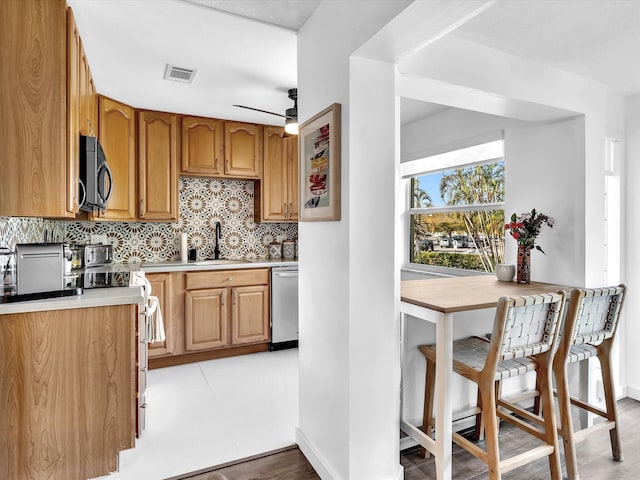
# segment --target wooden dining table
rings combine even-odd
[[[453,373],[452,361],[453,330],[456,312],[460,312],[496,308],[499,297],[508,296],[521,296],[551,292],[562,290],[569,291],[570,287],[548,283],[534,282],[527,284],[498,281],[494,275],[483,275],[402,281],[400,289],[401,335],[402,351],[406,344],[405,338],[406,324],[408,316],[436,324],[436,360],[435,419],[435,440],[427,435],[407,418],[401,405],[400,426],[403,431],[435,456],[437,480],[450,480],[452,476],[452,424],[453,418],[452,405],[453,401],[452,382]],[[404,401],[406,375],[402,374],[402,405]],[[405,360],[406,356],[403,350],[401,370],[406,371]]]

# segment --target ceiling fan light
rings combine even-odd
[[[298,135],[298,129],[297,108],[295,107],[291,108],[286,110],[285,132],[290,135]]]
[[[290,135],[297,135],[298,133],[298,126],[297,119],[293,119],[287,118],[286,121],[285,128],[285,132]]]

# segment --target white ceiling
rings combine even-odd
[[[286,90],[297,86],[296,33],[320,2],[327,0],[67,0],[73,8],[98,91],[138,108],[146,108],[275,125],[282,125],[282,118],[235,107],[240,104],[278,113],[292,106]],[[516,55],[542,62],[601,81],[625,95],[640,93],[640,63],[637,59],[640,43],[640,0],[501,0],[454,31],[453,35]],[[186,84],[163,80],[166,63],[197,69],[193,84]],[[442,107],[402,101],[403,123],[438,112]],[[300,102],[304,102],[304,92],[300,92]]]
[[[455,31],[453,35],[519,56],[538,61],[606,83],[613,89],[625,95],[640,94],[640,62],[637,57],[640,50],[640,0],[518,0],[498,2],[482,14],[472,19]]]
[[[183,0],[185,1],[228,12],[248,18],[292,29],[297,30],[302,26],[311,15],[321,0]]]

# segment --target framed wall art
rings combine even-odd
[[[340,221],[340,187],[341,104],[335,103],[303,123],[299,130],[300,186],[300,198],[299,221]]]

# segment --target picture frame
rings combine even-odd
[[[340,166],[341,148],[341,107],[340,103],[334,103],[309,119],[300,126],[298,139],[299,145],[300,172],[299,183],[300,198],[299,213],[299,221],[339,221],[341,216],[340,194],[341,190],[340,178],[341,178]]]

